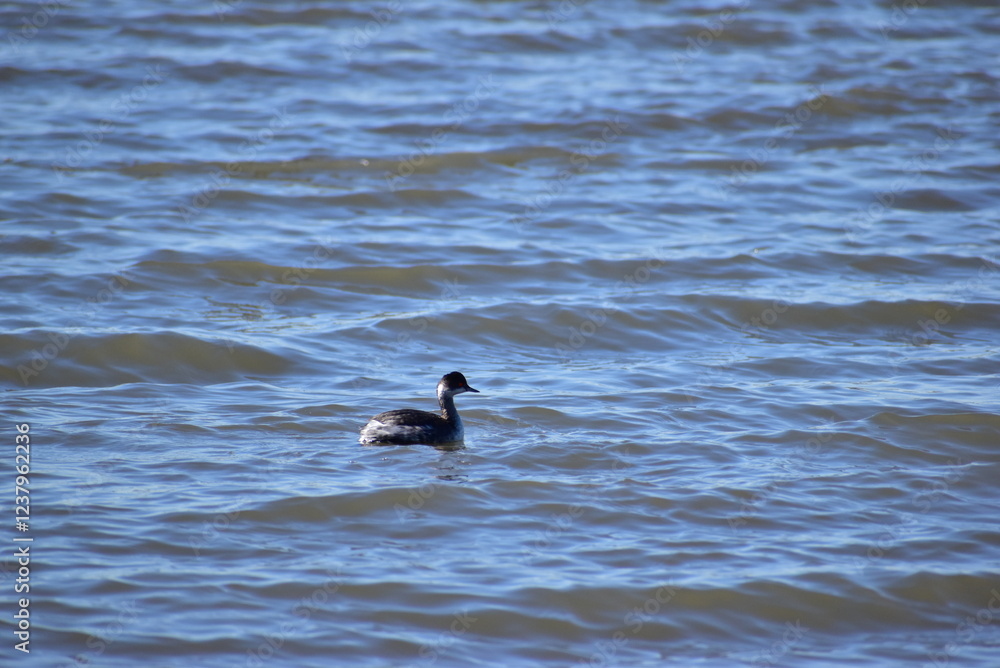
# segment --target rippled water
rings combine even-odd
[[[1000,655],[1000,534],[996,520],[1000,430],[1000,217],[998,177],[1000,12],[993,3],[731,2],[185,2],[5,4],[0,60],[5,130],[0,141],[3,416],[9,446],[23,422],[31,425],[31,504],[31,655],[14,650],[16,545],[3,550],[4,660],[38,666],[862,665],[995,666]],[[464,448],[362,447],[356,433],[371,414],[396,407],[432,408],[435,380],[457,369],[482,393],[458,398],[467,434]]]

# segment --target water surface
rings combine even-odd
[[[997,179],[999,11],[990,3],[821,3],[589,2],[193,3],[180,0],[157,6],[7,3],[0,66],[3,95],[0,379],[8,444],[18,423],[31,424],[32,654],[13,650],[13,548],[4,550],[4,655],[12,665],[67,666],[678,666],[995,665],[1000,647],[1000,540],[995,513],[1000,425],[1000,224]],[[395,407],[433,408],[436,379],[458,369],[482,394],[458,397],[468,436],[462,449],[360,446],[356,432],[372,414]]]

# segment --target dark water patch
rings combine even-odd
[[[31,386],[58,387],[64,386],[107,387],[128,383],[152,382],[169,383],[224,383],[257,376],[279,376],[288,373],[295,363],[290,358],[249,345],[221,340],[211,341],[172,332],[160,332],[117,334],[79,334],[69,339],[66,333],[41,331],[13,341],[21,350],[13,350],[16,363],[3,369],[3,375],[10,384],[23,385],[24,368],[36,372],[27,374],[27,381]],[[62,349],[50,342],[57,353],[47,358],[45,347],[38,355],[34,346],[39,342],[50,341],[46,334],[53,334],[59,342],[66,338],[66,346]]]
[[[67,255],[78,251],[79,247],[66,241],[61,235],[50,234],[46,236],[8,235],[0,236],[0,243],[5,252],[32,257],[40,255]]]
[[[729,299],[715,298],[713,308],[730,326],[751,336],[792,341],[822,332],[827,339],[844,340],[872,338],[888,341],[903,341],[917,346],[946,340],[951,337],[967,337],[983,328],[990,329],[1000,324],[1000,310],[990,304],[927,302],[912,300],[897,302],[867,301],[846,305]]]
[[[49,67],[29,68],[8,65],[0,68],[0,81],[40,87],[56,87],[71,82],[78,87],[91,90],[98,89],[110,90],[116,88],[119,83],[119,77],[104,71],[89,69],[81,69],[74,67]]]
[[[215,84],[221,81],[230,81],[240,79],[247,79],[256,82],[261,79],[273,79],[278,80],[288,77],[288,72],[281,68],[256,65],[240,61],[223,60],[213,62],[207,65],[202,64],[195,66],[177,66],[172,69],[172,75],[203,85]]]
[[[477,49],[484,53],[553,54],[562,54],[586,51],[593,44],[593,40],[585,40],[558,30],[550,30],[543,33],[529,33],[519,32],[466,35],[470,47],[473,42]]]
[[[978,207],[966,201],[956,193],[949,193],[935,189],[920,189],[906,192],[901,194],[894,205],[900,208],[921,211],[975,211]]]
[[[992,446],[1000,429],[1000,414],[981,412],[946,413],[938,412],[916,415],[909,415],[886,411],[874,414],[871,418],[871,423],[875,428],[889,432],[895,432],[898,439],[903,435],[917,441],[917,432],[932,439],[941,453],[956,458],[955,463],[964,463],[964,458],[985,457],[991,460],[996,458]]]

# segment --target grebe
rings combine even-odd
[[[374,416],[360,432],[360,442],[366,444],[436,444],[460,441],[464,438],[464,428],[454,402],[454,395],[466,392],[480,392],[468,385],[463,374],[456,371],[447,374],[441,378],[437,385],[437,396],[441,411],[440,415],[425,411],[410,409],[391,410]]]

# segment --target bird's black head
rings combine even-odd
[[[439,391],[443,390],[448,393],[453,395],[465,392],[474,392],[478,393],[479,391],[471,387],[462,373],[454,371],[443,376],[439,382]]]

